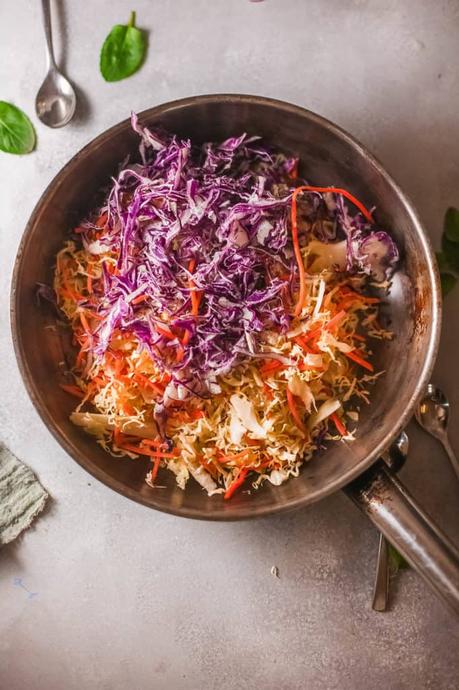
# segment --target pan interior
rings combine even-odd
[[[137,140],[127,120],[100,136],[79,153],[55,178],[37,206],[30,221],[19,252],[13,283],[13,331],[18,358],[29,393],[48,427],[72,456],[101,481],[131,498],[158,509],[183,515],[211,519],[235,519],[287,509],[306,504],[338,488],[372,462],[404,423],[428,375],[437,335],[436,279],[432,267],[430,248],[409,205],[384,171],[359,145],[331,124],[307,111],[278,102],[252,97],[216,96],[192,98],[158,107],[141,114],[140,121],[152,127],[159,126],[197,142],[222,139],[245,132],[260,135],[281,150],[301,156],[301,172],[312,184],[341,186],[350,190],[369,207],[376,206],[376,222],[392,233],[401,251],[402,260],[384,309],[384,318],[394,333],[393,341],[375,342],[376,367],[386,372],[372,388],[371,405],[362,408],[356,441],[352,443],[333,443],[304,467],[300,477],[276,488],[268,484],[252,494],[242,493],[225,503],[220,497],[209,498],[191,479],[185,492],[178,489],[168,472],[161,472],[159,483],[167,488],[153,490],[144,483],[147,462],[112,458],[97,445],[94,440],[69,422],[68,417],[73,408],[72,399],[58,387],[60,372],[68,356],[68,345],[53,326],[57,317],[48,309],[36,306],[35,291],[37,282],[51,283],[54,257],[70,230],[93,206],[97,191],[104,187],[128,154],[137,155]]]

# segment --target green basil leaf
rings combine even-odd
[[[436,257],[438,268],[440,272],[448,271],[449,267],[447,259],[444,253],[445,252],[436,252]]]
[[[443,297],[450,293],[455,286],[457,282],[457,278],[453,274],[446,272],[441,272],[440,276],[442,293]]]
[[[398,551],[392,544],[388,543],[388,550],[389,562],[390,568],[393,574],[397,573],[399,570],[409,568],[409,565],[402,555]]]
[[[28,117],[18,108],[10,103],[4,101],[0,101],[0,150],[13,154],[26,154],[30,152],[34,149],[36,138],[35,132],[32,124]]]
[[[100,70],[102,75],[106,81],[111,82],[120,80],[129,77],[139,69],[142,63],[146,53],[147,44],[145,35],[142,31],[135,27],[135,12],[132,12],[129,21],[127,25],[115,25],[105,40],[101,50],[100,61]]]
[[[444,221],[444,232],[448,240],[452,242],[459,243],[459,209],[451,207],[446,210]]]
[[[455,242],[448,239],[445,232],[443,233],[442,240],[442,247],[443,253],[449,268],[455,270],[453,271],[459,272],[459,242]]]

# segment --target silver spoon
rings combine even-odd
[[[387,610],[389,595],[390,567],[389,566],[389,545],[384,535],[380,533],[377,561],[372,608],[379,612]],[[384,460],[393,472],[398,472],[404,464],[408,454],[409,446],[409,438],[403,430],[391,446]]]
[[[38,117],[45,125],[55,128],[64,126],[71,120],[75,112],[76,104],[76,97],[75,92],[71,84],[59,71],[56,65],[53,51],[52,42],[50,0],[42,0],[43,18],[47,50],[47,75],[36,96],[36,112]]]
[[[459,462],[449,441],[447,433],[447,429],[449,417],[449,403],[444,393],[438,388],[431,384],[429,384],[425,395],[419,404],[415,413],[416,419],[422,428],[436,438],[441,441],[459,480]]]

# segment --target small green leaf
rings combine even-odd
[[[447,271],[448,271],[449,265],[448,267],[448,262],[444,253],[442,252],[436,252],[436,256],[438,268],[440,272]]]
[[[389,561],[390,567],[393,574],[397,573],[399,570],[409,568],[409,565],[402,555],[398,552],[396,548],[389,543],[388,545]]]
[[[451,207],[446,210],[444,221],[444,231],[446,238],[450,241],[455,243],[459,243],[459,209]]]
[[[145,35],[142,31],[135,27],[135,12],[132,12],[129,21],[127,25],[115,25],[105,40],[101,50],[100,61],[100,70],[102,75],[106,81],[111,82],[120,80],[129,77],[139,69],[142,63],[146,53],[147,44]]]
[[[446,272],[441,272],[440,275],[442,293],[443,297],[450,293],[455,286],[457,282],[457,278],[453,274]]]
[[[28,117],[20,109],[8,102],[0,101],[0,150],[13,154],[26,154],[30,152],[34,149],[36,138],[34,129],[32,124]]]
[[[442,238],[442,248],[443,252],[446,262],[450,269],[452,269],[457,272],[459,272],[459,243],[452,241],[447,238],[446,233],[443,233]]]

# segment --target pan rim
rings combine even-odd
[[[148,498],[143,496],[102,470],[60,431],[49,412],[28,364],[19,329],[20,304],[18,287],[20,283],[22,265],[32,231],[56,186],[60,184],[78,162],[108,140],[119,130],[123,130],[129,123],[128,117],[95,137],[70,159],[49,183],[37,202],[24,230],[16,255],[12,277],[10,300],[10,324],[14,349],[20,373],[29,396],[40,417],[59,444],[80,466],[109,488],[136,502],[165,513],[183,517],[213,521],[234,521],[289,512],[316,502],[342,488],[361,474],[376,461],[412,416],[414,407],[422,395],[434,366],[439,342],[441,322],[441,297],[438,272],[434,259],[431,243],[411,201],[380,162],[356,139],[331,121],[303,107],[277,99],[245,94],[231,94],[224,93],[188,97],[167,102],[139,112],[139,118],[149,117],[203,103],[250,103],[274,108],[279,112],[288,112],[302,116],[333,132],[336,136],[345,141],[370,162],[400,199],[419,238],[426,261],[432,294],[432,308],[429,324],[430,331],[428,344],[418,380],[396,427],[385,435],[372,452],[344,473],[338,475],[324,487],[312,491],[306,496],[294,499],[284,504],[257,506],[256,512],[250,510],[250,506],[234,514],[216,504],[214,512],[205,512],[197,508],[156,505]]]

